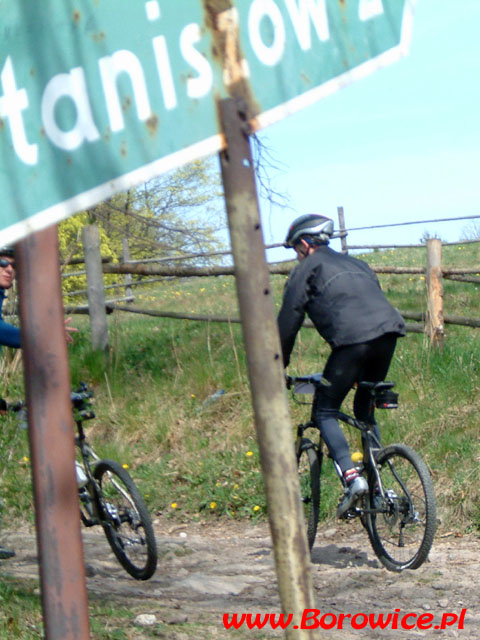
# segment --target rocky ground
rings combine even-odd
[[[192,638],[259,638],[282,637],[282,632],[267,629],[257,630],[227,631],[222,624],[222,613],[279,613],[279,603],[271,543],[267,524],[256,525],[220,520],[203,524],[176,524],[172,521],[159,519],[155,523],[160,559],[156,574],[148,582],[138,582],[128,576],[114,558],[101,531],[83,531],[89,596],[106,596],[132,608],[132,616],[141,613],[154,615],[158,630],[155,635],[173,640]],[[413,639],[419,637],[480,639],[480,539],[475,536],[460,536],[446,532],[437,537],[428,562],[418,570],[396,574],[383,569],[371,550],[367,537],[358,523],[325,526],[319,531],[312,556],[312,567],[316,604],[322,613],[343,614],[368,613],[399,613],[434,614],[433,626],[439,626],[444,613],[459,614],[466,608],[462,630],[457,624],[446,629],[412,630],[353,629],[345,623],[344,628],[318,632],[318,637],[351,640],[361,637]],[[38,577],[34,531],[3,532],[3,540],[17,550],[17,558],[1,563],[1,572],[15,576]]]

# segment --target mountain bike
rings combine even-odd
[[[436,503],[432,480],[426,464],[412,448],[404,444],[381,445],[371,424],[366,424],[340,411],[336,417],[342,422],[360,431],[362,450],[351,457],[359,473],[366,478],[369,490],[367,494],[361,495],[344,516],[345,520],[359,519],[366,530],[374,552],[384,566],[392,572],[418,568],[426,561],[432,545],[436,528]],[[295,447],[299,473],[301,495],[307,524],[307,536],[310,549],[312,549],[316,535],[320,512],[321,480],[324,447],[320,432],[315,422],[312,408],[310,421],[298,425]],[[393,409],[398,407],[398,394],[392,391],[395,383],[384,381],[375,383],[363,381],[357,385],[367,390],[370,396],[369,410],[372,417],[374,409]],[[299,395],[314,393],[321,382],[321,373],[307,376],[287,377],[287,387],[291,389],[294,400],[300,404],[312,404],[298,399]],[[319,437],[313,439],[306,437],[305,432],[313,428]],[[337,473],[345,488],[343,475],[338,465],[333,461]]]
[[[100,459],[88,441],[83,426],[83,422],[94,418],[95,414],[92,408],[93,391],[89,390],[85,383],[81,383],[78,389],[71,393],[72,411],[77,430],[75,441],[77,452],[75,464],[76,474],[79,491],[80,517],[84,527],[101,526],[112,550],[122,567],[136,580],[148,580],[156,570],[158,556],[155,537],[149,512],[141,495],[129,473],[118,462],[108,459]],[[25,408],[23,402],[7,407],[11,410],[19,412],[24,421]]]

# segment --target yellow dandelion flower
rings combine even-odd
[[[196,395],[192,393],[191,396],[192,399],[196,398]]]
[[[259,505],[255,505],[253,508],[254,513],[255,512],[258,512],[260,510],[260,506]]]
[[[219,487],[221,486],[221,483],[220,482],[216,482],[216,485],[214,486]]]
[[[23,462],[29,462],[29,457],[25,456],[23,456]]]
[[[122,463],[122,468],[127,469],[129,468],[129,465],[125,463],[123,465]]]
[[[212,509],[212,510],[216,508],[217,505],[216,502],[212,501],[210,504],[210,509]]]
[[[239,487],[238,483],[237,485],[236,483],[233,487],[234,490],[238,489]]]
[[[251,451],[247,451],[246,454],[247,457],[249,457],[253,456],[253,452]]]
[[[205,291],[205,287],[202,287],[200,290],[200,292],[204,292]]]
[[[176,509],[178,506],[179,505],[175,502],[172,502],[170,506],[171,506],[172,509]]]

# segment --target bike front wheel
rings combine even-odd
[[[147,580],[154,574],[157,564],[157,551],[156,542],[149,513],[142,497],[128,472],[119,464],[112,460],[101,460],[95,465],[94,476],[99,486],[103,513],[102,525],[108,541],[116,557],[125,570],[134,578],[140,580]]]
[[[375,553],[385,567],[393,571],[418,568],[427,558],[433,542],[436,528],[436,506],[433,485],[430,474],[425,464],[417,453],[407,445],[395,444],[380,450],[377,459],[384,494],[382,498],[374,473],[370,479],[370,503],[372,511],[369,515],[367,530]]]
[[[320,466],[319,457],[314,444],[309,439],[303,438],[301,443],[300,452],[297,458],[300,488],[301,496],[307,528],[307,538],[310,551],[313,546],[316,535],[319,518],[320,506]]]

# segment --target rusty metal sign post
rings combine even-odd
[[[273,541],[278,583],[283,612],[294,615],[286,638],[306,640],[314,637],[313,632],[299,629],[304,609],[313,608],[313,592],[310,573],[310,560],[302,514],[302,508],[293,443],[293,436],[286,395],[281,351],[268,268],[266,261],[249,136],[249,126],[246,112],[241,100],[230,98],[220,102],[221,122],[227,145],[220,157],[231,242],[234,259],[236,282],[259,447],[269,514],[270,527]]]
[[[45,635],[46,640],[86,640],[90,638],[85,573],[78,507],[78,492],[74,469],[74,436],[72,412],[70,400],[70,382],[61,291],[57,230],[55,225],[45,230],[31,235],[16,245],[18,272],[22,345],[34,494],[37,538],[40,563],[40,576]]]

